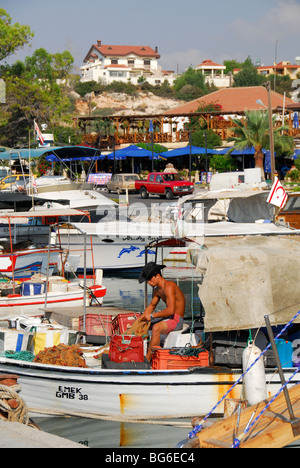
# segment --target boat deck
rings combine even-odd
[[[289,394],[295,417],[295,422],[292,424],[289,419],[289,415],[285,398],[282,394],[272,403],[270,407],[255,423],[244,439],[240,437],[244,432],[252,417],[254,421],[266,405],[266,401],[241,411],[240,421],[238,429],[236,428],[237,424],[237,413],[216,423],[197,434],[197,446],[201,448],[231,448],[236,437],[241,440],[239,448],[281,448],[287,446],[300,439],[300,400],[300,385],[298,384],[289,389]]]
[[[84,312],[83,306],[81,307],[66,308],[60,307],[49,307],[46,309],[41,309],[41,313],[45,313],[46,317],[54,320],[59,324],[75,330],[78,329],[78,325],[79,317],[83,316]],[[123,314],[136,313],[136,312],[129,310],[117,307],[94,306],[86,307],[86,314],[91,314],[111,316],[114,317],[118,315]]]

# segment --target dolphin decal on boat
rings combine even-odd
[[[131,246],[127,248],[128,247],[124,247],[120,252],[117,258],[122,258],[120,257],[124,254],[128,254],[137,250],[140,250],[140,248],[132,245]]]
[[[145,256],[145,249],[141,251],[137,256],[137,258],[142,257],[144,254]],[[149,251],[146,253],[151,254],[155,255],[155,251],[151,250],[147,250]]]

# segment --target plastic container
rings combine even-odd
[[[294,367],[293,360],[293,354],[294,350],[293,347],[292,342],[284,340],[285,339],[278,339],[277,341],[276,339],[276,344],[281,364],[283,368],[289,368]]]
[[[49,292],[67,292],[68,290],[68,282],[66,281],[52,281],[50,282],[49,283]]]
[[[0,290],[2,298],[3,297],[8,296],[14,294],[20,294],[21,292],[21,285],[17,283],[14,284],[14,285],[11,283],[3,284],[2,282]]]
[[[109,360],[117,363],[124,362],[144,362],[144,343],[142,337],[131,335],[113,335],[111,339],[110,345],[109,356]]]
[[[85,329],[87,335],[102,336],[112,336],[112,318],[111,316],[96,314],[87,314],[86,317],[86,331]],[[79,319],[79,327],[82,332],[83,330],[83,323],[84,319],[82,315]]]
[[[25,282],[21,284],[21,293],[23,296],[27,296],[38,295],[45,293],[45,283],[37,283]]]
[[[127,314],[120,314],[116,316],[112,323],[113,330],[113,334],[120,335],[125,334],[127,329],[131,327],[136,319],[140,317],[142,315],[138,313],[129,313]]]
[[[171,349],[155,348],[154,354],[152,360],[152,369],[157,370],[167,370],[186,369],[192,367],[209,367],[209,351],[203,351],[196,356],[184,356],[176,354],[170,354]],[[173,351],[178,351],[178,348],[174,348]]]

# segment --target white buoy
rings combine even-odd
[[[259,403],[267,398],[267,389],[265,371],[263,357],[261,357],[255,365],[248,371],[244,377],[244,386],[245,396],[250,406],[254,405]],[[261,351],[253,342],[248,344],[247,348],[243,351],[243,374],[259,356],[261,353]]]

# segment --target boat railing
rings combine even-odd
[[[295,376],[300,370],[300,368],[297,368],[290,379],[286,383],[284,378],[281,364],[279,358],[276,345],[276,341],[281,337],[300,315],[300,310],[282,329],[274,339],[272,330],[270,324],[269,317],[265,316],[266,323],[269,334],[270,341],[267,346],[253,362],[242,374],[216,404],[194,429],[189,433],[188,438],[191,439],[195,437],[203,428],[204,424],[208,418],[212,416],[212,415],[219,406],[226,398],[235,387],[241,383],[245,376],[265,354],[268,350],[272,348],[275,352],[275,357],[277,366],[280,374],[282,387],[276,396],[275,395],[274,400],[282,391],[286,393],[285,394],[287,405],[289,411],[291,423],[298,421],[294,417],[289,398],[287,390],[287,386]],[[295,424],[294,428],[300,435],[300,428],[299,424]],[[241,441],[236,439],[234,443],[237,448]]]

